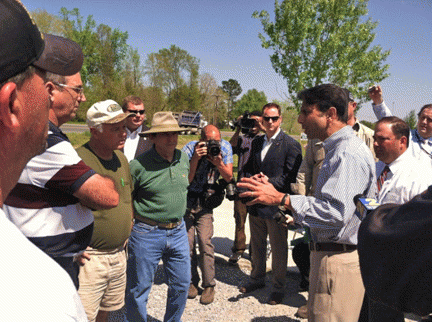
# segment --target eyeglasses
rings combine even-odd
[[[84,88],[82,87],[75,87],[64,84],[53,82],[55,85],[66,88],[69,88],[73,90],[80,96],[82,96],[84,93]]]
[[[281,117],[279,116],[272,116],[274,117],[263,116],[263,119],[267,122],[271,121],[270,120],[270,119],[274,122],[275,122]]]
[[[128,110],[130,109],[126,110],[131,113],[143,115],[145,112],[145,110]]]

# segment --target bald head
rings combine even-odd
[[[220,141],[221,139],[220,131],[219,130],[216,126],[212,125],[207,125],[202,129],[201,136],[201,140],[206,141],[211,140],[215,140]]]

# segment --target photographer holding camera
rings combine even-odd
[[[253,139],[257,136],[260,131],[265,131],[261,123],[261,111],[254,111],[250,113],[246,112],[238,118],[235,124],[236,126],[236,130],[230,141],[229,141],[233,149],[233,153],[238,155],[238,170],[237,181],[239,181],[243,175],[243,168],[250,156],[251,150],[251,146]],[[234,243],[232,249],[232,254],[228,261],[235,265],[242,256],[246,248],[246,243],[245,224],[247,216],[247,207],[242,201],[235,197],[234,204],[235,234]]]
[[[200,141],[193,141],[186,144],[182,150],[189,156],[190,162],[190,168],[189,179],[190,185],[188,189],[187,211],[185,217],[186,226],[188,234],[191,258],[191,269],[192,277],[188,295],[189,298],[195,298],[198,294],[199,275],[197,270],[198,262],[195,245],[195,230],[197,235],[201,262],[200,266],[202,271],[202,286],[204,289],[200,299],[200,304],[209,304],[213,302],[215,293],[215,284],[214,247],[211,241],[213,234],[213,209],[222,203],[224,196],[224,186],[233,180],[233,159],[231,146],[228,141],[222,140],[218,128],[213,125],[209,125],[203,128]],[[220,175],[223,179],[224,183],[220,185],[216,182]]]

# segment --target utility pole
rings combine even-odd
[[[216,97],[216,107],[213,114],[213,125],[217,126],[218,112],[218,101],[220,96],[223,96],[220,94],[216,94],[218,93],[212,95]]]

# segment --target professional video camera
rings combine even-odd
[[[246,111],[243,115],[241,119],[238,121],[235,120],[229,123],[232,130],[235,130],[236,127],[240,127],[243,134],[249,134],[255,126],[256,125],[256,121],[255,119],[251,117],[250,111]]]

